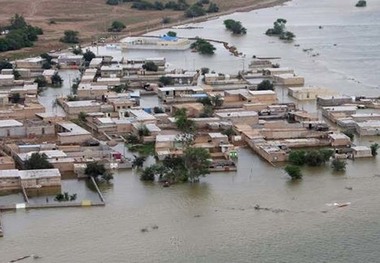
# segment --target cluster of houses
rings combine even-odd
[[[274,89],[258,90],[258,84],[263,80],[267,80],[279,88],[288,90],[288,94],[296,100],[315,100],[321,109],[323,117],[345,130],[352,129],[362,136],[380,134],[380,113],[356,113],[360,105],[376,105],[376,99],[358,101],[346,96],[342,96],[327,88],[317,87],[306,87],[304,78],[295,74],[292,69],[280,67],[267,60],[254,59],[247,70],[233,75],[182,70],[166,71],[166,58],[128,59],[115,59],[109,56],[96,57],[84,66],[83,57],[78,55],[52,55],[53,59],[61,68],[81,68],[81,74],[75,95],[57,98],[57,102],[66,114],[49,113],[37,100],[37,85],[30,80],[34,76],[41,75],[47,79],[58,70],[42,71],[43,58],[17,60],[14,66],[23,75],[17,81],[10,70],[3,70],[0,75],[0,136],[2,140],[0,155],[0,189],[29,185],[28,180],[35,179],[34,186],[60,185],[60,173],[75,172],[78,176],[82,175],[87,163],[97,161],[105,163],[109,167],[131,167],[130,161],[101,141],[125,141],[128,135],[134,135],[142,143],[154,143],[155,156],[161,161],[168,156],[181,156],[189,142],[192,146],[207,149],[212,159],[210,167],[211,171],[236,171],[237,147],[248,146],[266,161],[273,163],[286,161],[292,149],[312,147],[329,147],[335,149],[338,157],[341,149],[349,149],[353,158],[371,156],[369,147],[353,145],[349,137],[314,114],[297,108],[296,103],[280,103]],[[30,172],[14,168],[23,169],[28,158],[36,152],[45,154],[55,170],[48,177],[46,172]],[[174,112],[186,108],[186,115],[197,127],[194,135],[185,134],[178,129]],[[154,107],[141,107],[140,102],[147,95],[156,95],[160,103]],[[146,68],[147,61],[158,67],[152,72]]]

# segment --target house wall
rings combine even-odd
[[[58,140],[60,144],[80,144],[92,138],[92,136],[91,134],[77,135],[67,136],[63,136],[58,134]]]
[[[17,190],[21,188],[21,182],[19,177],[7,177],[3,178],[0,178],[0,191],[3,190]]]

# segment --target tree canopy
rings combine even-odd
[[[32,154],[25,162],[25,169],[30,170],[45,169],[49,169],[54,168],[52,164],[48,161],[47,155],[43,153],[42,154],[38,153],[32,153]]]
[[[25,47],[29,47],[33,46],[34,42],[38,40],[38,35],[44,34],[41,28],[32,26],[25,21],[24,17],[16,13],[10,20],[10,24],[3,28],[9,31],[5,36],[0,38],[0,52],[3,52],[11,50],[17,50]]]
[[[193,43],[191,44],[191,48],[195,50],[201,54],[212,55],[216,49],[211,43],[203,39],[199,38],[197,38],[197,40]]]
[[[78,36],[79,32],[77,31],[71,30],[68,30],[64,31],[64,36],[59,40],[64,43],[75,44],[79,43],[79,39]]]
[[[113,32],[120,32],[124,29],[126,28],[125,24],[122,22],[118,20],[116,20],[112,22],[111,26],[108,30],[108,31]]]
[[[297,180],[302,179],[303,176],[301,170],[299,166],[293,165],[287,165],[284,170],[290,176],[292,180]]]
[[[147,71],[154,71],[154,72],[158,71],[158,66],[152,61],[148,61],[141,67]]]
[[[264,80],[258,84],[257,89],[258,90],[274,90],[274,86],[273,83],[272,83],[268,80]]]
[[[242,26],[241,22],[240,21],[236,21],[232,19],[226,19],[228,20],[224,20],[224,24],[227,30],[231,31],[234,34],[246,34],[247,32],[246,28]]]

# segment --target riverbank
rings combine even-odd
[[[214,1],[221,6],[222,11],[197,18],[185,18],[183,12],[161,11],[136,11],[125,5],[113,7],[105,13],[97,15],[88,10],[95,21],[89,21],[82,17],[86,14],[81,14],[81,17],[75,17],[75,13],[66,19],[56,18],[59,15],[52,17],[40,15],[34,8],[34,12],[27,10],[22,10],[4,7],[2,17],[6,18],[10,14],[18,12],[24,16],[26,20],[32,24],[40,27],[44,30],[45,34],[41,36],[39,40],[34,47],[19,50],[0,53],[0,59],[6,58],[11,60],[26,57],[37,56],[42,53],[54,50],[66,49],[68,45],[58,42],[64,30],[78,30],[82,46],[86,46],[102,37],[106,38],[106,42],[114,42],[119,40],[128,36],[139,36],[160,29],[191,23],[197,23],[206,21],[237,12],[244,12],[281,5],[291,0],[259,0],[249,1],[241,0],[228,3],[221,1]],[[127,27],[122,33],[113,33],[107,32],[108,24],[117,19],[123,21],[127,13],[134,13],[135,16],[130,23],[126,22]],[[162,24],[162,17],[168,16],[174,22],[166,24]],[[107,15],[107,21],[97,18]],[[49,24],[53,19],[57,20],[56,24]],[[61,14],[70,13],[70,10],[65,10]],[[150,21],[145,21],[145,17],[150,17]],[[31,5],[36,6],[35,2],[31,0]],[[118,17],[123,10],[123,17]],[[45,7],[49,9],[49,3]],[[105,9],[110,7],[106,4]],[[5,24],[5,21],[0,21]]]

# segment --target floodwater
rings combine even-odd
[[[290,182],[280,167],[272,167],[243,147],[239,152],[238,171],[234,173],[214,173],[201,180],[200,184],[186,184],[165,188],[155,184],[142,183],[133,171],[120,171],[116,173],[113,187],[105,191],[106,206],[99,208],[86,208],[20,211],[3,214],[1,218],[5,236],[0,241],[0,263],[26,255],[36,254],[42,257],[37,262],[293,262],[379,262],[380,219],[380,158],[348,161],[347,170],[344,174],[333,174],[331,167],[303,168],[304,178],[299,182]],[[241,21],[248,30],[247,36],[233,37],[223,29],[222,22],[226,17],[202,23],[204,30],[176,30],[183,36],[200,36],[225,40],[235,45],[247,55],[245,59],[231,57],[222,47],[218,47],[217,55],[209,59],[190,52],[169,53],[151,52],[148,56],[165,56],[174,67],[196,68],[206,66],[217,71],[232,73],[247,66],[250,56],[281,56],[280,65],[294,67],[298,74],[305,76],[307,84],[330,87],[348,95],[379,95],[380,39],[379,33],[380,19],[380,1],[368,1],[368,6],[363,9],[353,7],[356,1],[323,0],[319,1],[297,0],[284,6],[227,16]],[[262,35],[277,17],[287,18],[290,30],[298,36],[294,44],[290,44]],[[134,52],[121,54],[114,50],[116,56],[143,57],[142,53]],[[380,139],[377,137],[356,140],[365,146]],[[350,202],[350,206],[339,208],[330,205],[335,202]],[[301,49],[312,48],[319,56],[313,57]],[[59,93],[46,90],[46,101]],[[256,204],[269,210],[254,210]],[[96,198],[90,193],[82,196]],[[155,100],[150,97],[148,105]]]

